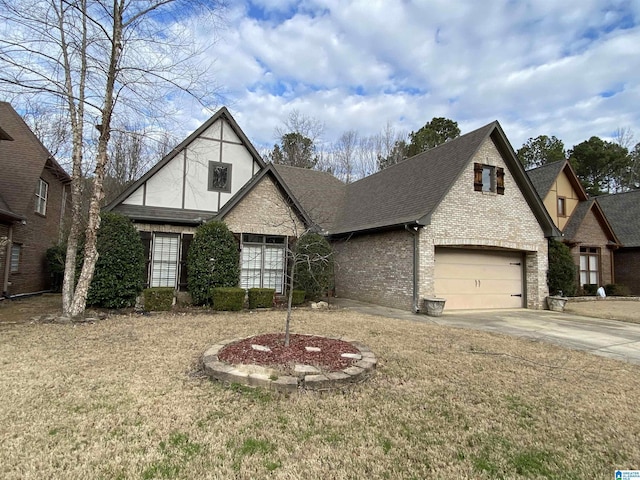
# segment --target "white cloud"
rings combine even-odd
[[[379,132],[389,120],[399,129],[415,130],[435,116],[445,116],[457,120],[464,132],[498,118],[516,149],[528,138],[543,134],[556,135],[569,147],[594,135],[608,137],[617,127],[630,127],[640,139],[639,87],[640,57],[635,53],[640,42],[640,7],[634,2],[595,0],[517,2],[506,0],[491,2],[459,1],[454,6],[448,1],[361,0],[346,2],[335,0],[277,1],[253,0],[253,4],[238,2],[228,14],[228,28],[222,33],[223,41],[214,46],[216,80],[224,86],[231,111],[256,146],[274,144],[274,130],[293,108],[326,123],[325,140],[334,141],[344,130],[357,129],[362,136]]]

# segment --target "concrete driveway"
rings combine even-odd
[[[371,314],[429,323],[445,326],[481,330],[552,343],[572,349],[587,351],[591,353],[640,365],[640,324],[627,323],[619,321],[592,318],[548,311],[520,309],[446,312],[440,317],[430,317],[345,299],[335,299],[335,305]]]

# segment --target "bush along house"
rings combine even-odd
[[[306,230],[318,231],[331,241],[335,257],[335,295],[418,312],[425,297],[446,297],[448,309],[542,307],[547,293],[547,238],[560,235],[497,121],[354,183],[345,184],[328,173],[280,165],[265,164],[226,108],[222,109],[105,208],[126,215],[134,221],[147,249],[149,286],[187,287],[186,253],[196,226],[211,219],[223,220],[236,237],[241,253],[240,287],[269,287],[283,293],[286,268],[285,246]]]

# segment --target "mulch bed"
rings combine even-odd
[[[220,360],[233,364],[254,364],[267,367],[291,367],[296,364],[311,365],[319,368],[324,371],[337,371],[347,368],[358,360],[340,356],[345,353],[358,354],[359,350],[349,343],[341,340],[318,336],[291,334],[289,347],[284,346],[284,334],[265,334],[246,338],[236,343],[227,345],[217,354]],[[264,347],[268,347],[269,351],[256,350],[252,345],[258,345]],[[304,347],[319,348],[321,351],[309,351]]]

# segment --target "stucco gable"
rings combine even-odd
[[[104,209],[109,210],[119,210],[122,205],[142,208],[124,208],[124,210],[137,211],[144,209],[182,209],[188,211],[200,211],[208,214],[220,211],[265,165],[263,160],[225,107],[213,116],[154,166],[140,179],[124,191],[110,204]],[[210,169],[218,165],[223,168],[229,179],[226,187],[217,190],[209,188]]]

